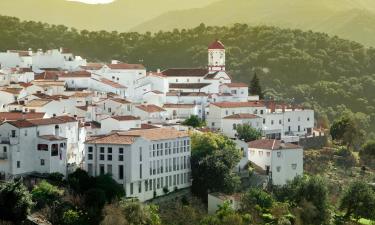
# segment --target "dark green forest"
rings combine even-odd
[[[195,28],[143,34],[132,32],[125,33],[83,30],[28,21],[21,21],[17,18],[0,16],[0,50],[4,51],[8,49],[48,49],[62,47],[69,48],[74,53],[93,61],[106,62],[115,59],[130,63],[142,63],[150,70],[163,69],[173,67],[205,67],[207,62],[207,45],[215,39],[219,39],[225,44],[227,52],[227,69],[235,81],[249,82],[256,71],[259,77],[267,98],[288,101],[298,104],[304,104],[315,109],[319,118],[332,120],[348,110],[358,114],[375,132],[375,49],[365,47],[358,43],[322,33],[263,26],[253,27],[243,24],[222,27],[201,25]]]

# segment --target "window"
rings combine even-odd
[[[27,130],[25,128],[24,135],[25,136],[27,136]]]
[[[104,153],[104,147],[100,147],[100,153]]]
[[[229,113],[227,109],[225,113],[227,116]]]
[[[233,130],[236,130],[236,124],[233,124]]]
[[[48,151],[48,145],[46,144],[38,144],[37,149],[39,151]]]
[[[88,154],[88,160],[93,160],[93,154]]]
[[[281,170],[281,166],[277,166],[276,170],[277,168],[277,172],[280,172]]]
[[[104,164],[100,164],[99,167],[100,175],[104,175],[105,173],[105,171]]]
[[[17,161],[17,168],[20,168],[21,166],[21,162],[19,161]]]
[[[57,156],[58,154],[58,147],[59,149],[58,144],[52,144],[51,147],[51,156]]]
[[[3,152],[6,153],[7,151],[7,147],[5,146],[3,146]]]
[[[139,161],[142,162],[142,147],[139,147]]]
[[[88,148],[88,152],[91,153],[93,152],[93,147],[91,146],[89,147]]]
[[[139,168],[140,179],[142,179],[142,163],[141,165],[140,163]]]
[[[88,166],[88,174],[91,176],[93,176],[93,164],[89,163]]]
[[[124,156],[123,155],[119,155],[118,157],[118,161],[123,161],[124,160]]]
[[[282,120],[279,120],[279,124],[281,125],[282,124]]]
[[[43,159],[40,160],[40,165],[43,166],[45,165],[45,160]]]
[[[107,148],[107,153],[110,154],[112,154],[112,148],[110,147]]]
[[[131,183],[130,186],[130,194],[133,195],[133,183]]]
[[[277,152],[277,157],[280,158],[281,156],[281,152]]]
[[[108,161],[112,161],[112,155],[107,155],[107,159]]]
[[[123,165],[119,165],[118,169],[119,171],[118,172],[119,176],[118,176],[121,181],[124,177],[124,166]]]
[[[108,174],[112,174],[112,165],[108,164],[107,167],[107,172]]]
[[[141,193],[142,192],[142,188],[141,181],[139,181],[138,184],[138,193]]]
[[[211,125],[212,125],[213,128],[215,125],[215,123],[213,121]]]
[[[271,125],[274,125],[274,120],[271,120]]]
[[[264,110],[260,110],[260,114],[264,114]]]
[[[297,164],[291,164],[292,169],[295,170],[296,170],[297,166]]]
[[[263,124],[266,124],[266,119],[263,119]]]
[[[11,130],[11,137],[16,137],[16,130]]]
[[[307,117],[307,121],[310,121],[310,119],[311,118]]]
[[[100,154],[99,160],[104,160],[105,159],[104,154]]]
[[[291,122],[291,120],[292,119],[288,118],[288,122]]]
[[[267,157],[270,157],[270,152],[267,152]]]
[[[263,156],[263,151],[258,151],[259,156]]]
[[[124,149],[123,148],[119,148],[119,154],[123,154],[124,153]]]

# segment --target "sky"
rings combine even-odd
[[[116,0],[67,0],[69,1],[73,1],[80,2],[88,4],[107,4],[112,2]]]

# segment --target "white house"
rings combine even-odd
[[[150,104],[146,105],[144,104],[142,105],[136,105],[133,109],[133,115],[136,115],[140,117],[142,121],[143,122],[147,122],[145,123],[152,122],[159,123],[165,121],[169,116],[168,112],[164,109],[158,106]]]
[[[231,138],[236,138],[237,136],[237,132],[236,130],[238,125],[248,124],[249,125],[257,130],[261,131],[262,130],[262,126],[263,120],[260,116],[248,113],[238,113],[240,114],[235,114],[224,117],[222,121],[223,125],[222,133]]]
[[[221,206],[226,202],[228,202],[230,207],[234,210],[240,210],[241,206],[241,201],[242,195],[239,193],[237,193],[230,195],[225,194],[221,193],[209,193],[208,196],[208,200],[207,204],[208,210],[208,214],[210,214],[211,215],[216,213],[216,212],[219,208]]]
[[[293,144],[289,143],[285,143],[279,140],[265,139],[263,140],[259,140],[253,141],[248,143],[249,159],[250,161],[265,170],[274,185],[284,185],[289,180],[291,180],[295,177],[303,174],[303,150],[300,146]]]
[[[125,115],[131,115],[132,113],[133,107],[131,102],[125,99],[121,98],[108,98],[106,99],[105,99],[95,103],[97,106],[101,108],[103,114],[105,113],[108,115],[115,115],[113,116],[120,115],[118,116]]]
[[[170,117],[169,119],[184,119],[188,118],[192,115],[195,115],[201,118],[202,114],[202,107],[198,105],[192,104],[172,104],[166,103],[168,104],[164,104],[163,107],[168,113]]]
[[[233,100],[244,102],[248,101],[248,85],[244,83],[224,83],[226,84],[221,84],[219,88],[221,94],[230,94],[233,98]]]
[[[135,197],[143,201],[149,200],[156,196],[164,195],[166,191],[170,192],[179,189],[191,186],[190,177],[190,139],[188,133],[183,131],[178,131],[172,128],[156,128],[154,129],[140,129],[94,137],[86,142],[85,153],[85,168],[89,174],[95,176],[108,173],[119,183],[123,185],[126,193],[126,197]]]
[[[71,89],[87,89],[91,87],[92,86],[90,82],[91,82],[91,73],[87,71],[78,71],[70,72],[66,71],[60,75],[58,79],[65,82],[65,86]]]
[[[102,120],[101,123],[101,128],[100,133],[102,134],[106,134],[112,131],[126,131],[135,128],[141,128],[141,119],[138,117],[127,115],[129,116],[113,116]]]

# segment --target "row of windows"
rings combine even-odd
[[[262,157],[264,155],[264,151],[258,151],[259,158],[260,157]],[[253,156],[255,155],[255,150],[250,150],[250,155]],[[267,157],[270,157],[271,154],[268,150],[266,153]],[[281,156],[281,152],[277,152],[277,157],[280,158]]]
[[[189,156],[184,156],[182,157],[177,157],[166,159],[157,160],[150,162],[150,175],[154,175],[166,172],[169,172],[181,170],[190,168],[190,160]]]
[[[156,144],[154,144],[148,148],[150,148],[150,157],[156,157],[166,155],[177,154],[181,152],[189,152],[190,150],[190,140],[181,140],[183,141],[168,142]]]
[[[162,177],[146,180],[144,183],[144,187],[142,191],[142,183],[140,182],[137,183],[138,189],[138,193],[143,193],[141,192],[144,190],[145,192],[150,191],[156,191],[154,190],[165,188],[171,191],[170,187],[175,187],[178,185],[188,184],[190,179],[189,180],[190,174],[188,173],[184,173],[180,174],[171,175],[163,177]],[[130,195],[134,195],[134,183],[130,183]]]
[[[291,166],[292,170],[296,170],[297,168],[297,164],[291,164]],[[276,168],[277,172],[281,172],[282,167],[281,166],[277,166]]]

